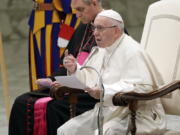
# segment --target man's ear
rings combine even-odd
[[[121,33],[122,33],[121,29],[117,28],[115,28],[115,32],[118,37],[120,32]]]

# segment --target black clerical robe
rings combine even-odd
[[[39,90],[31,92],[26,93],[16,98],[16,99],[13,105],[11,112],[9,124],[9,135],[33,135],[34,115],[34,103],[40,98],[44,97],[49,96],[49,89],[44,89],[46,90]],[[68,96],[64,96],[64,100],[51,100],[47,105],[46,113],[47,125],[47,135],[56,135],[57,133],[57,128],[67,121],[70,117],[69,107]],[[74,33],[67,47],[67,48],[69,52],[70,53],[76,57],[80,51],[83,51],[90,52],[92,47],[96,45],[93,34],[90,24],[80,24]],[[83,93],[78,95],[78,103],[76,107],[76,115],[78,115],[88,110],[92,109],[97,101],[86,93]],[[61,60],[61,65],[58,71],[53,74],[50,78],[55,81],[54,76],[59,75],[66,75],[66,70],[63,66]],[[91,41],[87,39],[92,38]]]

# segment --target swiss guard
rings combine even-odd
[[[75,12],[72,10],[70,6],[71,0],[33,0],[34,6],[29,21],[29,25],[30,29],[29,34],[29,72],[30,84],[31,90],[35,90],[38,88],[36,84],[35,83],[36,80],[40,78],[45,78],[49,76],[58,69],[61,60],[61,56],[63,52],[65,47],[67,46],[68,42],[72,35],[74,31],[74,30],[78,25],[80,21],[76,18]]]

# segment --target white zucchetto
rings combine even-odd
[[[123,20],[120,14],[117,12],[111,9],[109,10],[104,10],[100,12],[97,16],[102,16],[114,19],[115,20],[119,21],[123,23]]]

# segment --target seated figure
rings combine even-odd
[[[96,99],[100,99],[101,92],[102,89],[99,85],[99,77],[96,73],[99,72],[101,76],[104,87],[104,95],[103,99],[104,101],[102,106],[104,119],[102,127],[103,135],[126,135],[128,130],[130,130],[129,124],[130,120],[130,111],[128,107],[121,106],[119,107],[113,105],[112,100],[115,93],[120,92],[130,92],[130,91],[146,93],[149,92],[163,84],[163,81],[160,75],[154,74],[158,72],[156,68],[153,64],[145,50],[133,39],[131,37],[124,33],[124,25],[123,21],[121,17],[116,11],[110,10],[104,10],[96,16],[93,27],[94,27],[94,34],[97,45],[97,47],[94,47],[86,61],[82,67],[77,63],[75,58],[67,53],[65,55],[64,61],[64,65],[67,69],[69,75],[74,75],[82,82],[88,87],[85,90],[89,95]],[[166,123],[164,110],[162,105],[160,99],[157,99],[152,101],[143,101],[138,103],[138,108],[136,116],[136,124],[139,130],[137,132],[138,135],[159,135],[165,131]],[[97,103],[93,109],[86,112],[76,117],[71,119],[62,126],[58,128],[57,133],[59,135],[98,135],[100,128],[98,124],[99,119],[98,118],[101,103]],[[97,72],[89,68],[82,68],[83,66],[87,67],[91,67],[97,70]]]

